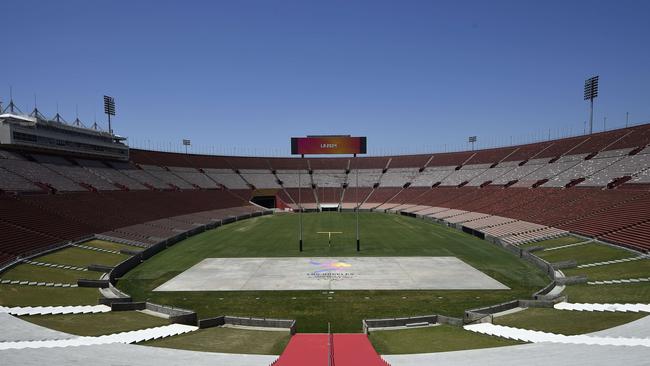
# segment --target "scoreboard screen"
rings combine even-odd
[[[295,155],[322,154],[366,154],[366,137],[336,136],[308,136],[306,137],[297,137],[291,138],[291,153]]]

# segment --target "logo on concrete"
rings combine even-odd
[[[352,265],[343,261],[335,260],[330,260],[323,262],[319,262],[310,260],[310,264],[320,267],[321,269],[314,271],[315,273],[332,272],[344,271],[352,266]]]
[[[339,280],[352,277],[353,273],[348,272],[353,265],[344,261],[334,260],[329,260],[321,262],[310,260],[309,263],[314,266],[317,266],[319,269],[313,271],[306,274],[309,278],[331,280]]]

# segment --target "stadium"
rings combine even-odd
[[[268,129],[281,130],[291,154],[232,154],[193,150],[192,140],[179,137],[180,146],[141,144],[116,132],[123,128],[116,98],[104,94],[102,108],[109,125],[87,127],[78,117],[71,123],[60,114],[20,107],[12,92],[0,108],[0,365],[226,365],[323,366],[502,365],[647,364],[650,347],[650,123],[642,121],[612,128],[590,129],[551,136],[551,128],[530,139],[475,146],[482,136],[471,136],[461,148],[371,155],[380,126],[363,126],[369,136],[303,133],[279,124]],[[591,120],[599,91],[598,75],[584,80],[584,100],[590,102]],[[187,114],[187,137],[209,134]],[[423,126],[396,123],[415,142]],[[155,137],[157,127],[149,124],[147,132]],[[221,128],[241,134],[234,124]],[[397,139],[401,147],[412,143]]]

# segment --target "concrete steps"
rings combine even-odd
[[[506,338],[527,342],[536,343],[550,342],[551,343],[574,344],[597,345],[622,346],[633,346],[650,347],[650,338],[601,337],[584,335],[574,335],[570,336],[559,334],[523,329],[504,326],[487,323],[465,325],[464,329],[478,333]]]
[[[0,313],[6,313],[17,316],[32,315],[44,315],[67,314],[96,313],[102,313],[111,311],[111,307],[104,305],[88,305],[84,306],[44,306],[30,307],[32,306],[24,307],[4,307],[0,306]]]
[[[141,342],[168,337],[195,331],[198,327],[179,324],[171,324],[165,326],[131,331],[94,337],[79,337],[68,339],[57,340],[35,341],[0,342],[0,350],[11,350],[31,348],[75,347],[77,346],[98,345],[117,343],[128,344]]]
[[[650,304],[621,304],[617,303],[611,304],[582,303],[573,303],[561,302],[554,305],[554,308],[559,310],[582,311],[587,311],[591,312],[595,311],[604,312],[646,312],[650,313]]]

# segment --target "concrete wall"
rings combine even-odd
[[[233,325],[255,327],[288,329],[291,334],[295,334],[296,320],[263,318],[227,316],[221,316],[212,318],[202,319],[198,321],[199,328],[206,328],[226,325]]]
[[[558,284],[563,285],[569,285],[586,283],[588,281],[587,276],[583,275],[578,275],[580,276],[575,276],[559,278],[556,280]]]
[[[435,314],[431,315],[426,315],[410,317],[391,318],[377,319],[364,319],[362,322],[364,333],[369,333],[369,328],[381,328],[400,327],[408,325],[408,324],[421,323],[425,322],[430,324],[434,324],[438,322],[438,315]]]
[[[575,260],[565,260],[567,261],[563,261],[551,263],[551,266],[555,269],[564,269],[573,268],[577,267],[577,261]]]
[[[146,303],[144,302],[114,302],[112,303],[111,304],[111,310],[114,311],[125,311],[142,310],[146,309]]]
[[[79,279],[76,284],[80,287],[101,288],[108,288],[109,286],[109,281],[107,280],[97,280],[83,279]]]

